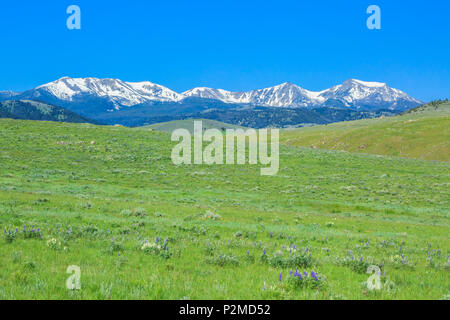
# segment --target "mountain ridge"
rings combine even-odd
[[[183,104],[184,99],[193,98],[215,100],[232,105],[244,105],[270,107],[293,108],[337,107],[369,110],[388,109],[394,111],[404,111],[422,104],[422,102],[397,89],[392,88],[385,83],[375,82],[368,82],[355,79],[351,79],[325,90],[319,91],[311,91],[289,82],[271,87],[243,92],[234,92],[222,89],[217,89],[205,87],[196,87],[182,93],[178,93],[164,86],[147,81],[139,82],[126,82],[119,79],[108,78],[102,79],[89,77],[85,78],[76,78],[64,77],[55,81],[41,85],[33,89],[18,93],[8,91],[0,92],[0,100],[18,99],[41,100],[48,103],[62,105],[74,111],[80,111],[80,104],[96,104],[94,112],[113,112],[125,108],[143,105],[151,105],[163,103],[176,103]]]
[[[99,122],[86,118],[64,108],[52,105],[37,101],[27,100],[7,100],[5,101],[0,101],[0,118],[7,118],[21,120],[53,121],[58,122],[84,123],[101,124]]]

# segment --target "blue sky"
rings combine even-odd
[[[321,0],[233,1],[197,0],[171,1],[135,0],[121,1],[43,0],[39,1],[5,0],[0,5],[0,90],[25,90],[64,76],[79,77],[111,77],[129,81],[147,80],[164,85],[179,92],[198,86],[205,86],[234,90],[247,90],[266,87],[289,81],[311,90],[322,90],[350,78],[387,83],[425,101],[437,98],[450,97],[450,1],[379,0],[329,1]],[[82,13],[82,30],[68,30],[66,26],[66,8],[73,3],[80,6]],[[382,16],[382,30],[368,30],[366,8],[372,4],[380,5]]]

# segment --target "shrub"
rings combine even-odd
[[[352,258],[347,257],[342,260],[342,265],[348,267],[353,271],[357,273],[362,274],[366,273],[368,269],[372,264],[367,261],[366,261],[361,257],[359,260]]]
[[[17,231],[11,231],[9,228],[7,232],[6,228],[4,231],[4,238],[6,242],[7,243],[11,243],[16,240],[17,235]]]
[[[114,239],[110,244],[108,248],[107,247],[107,251],[111,254],[116,253],[114,252],[119,252],[124,251],[124,247],[121,243],[115,242],[114,243]]]
[[[294,288],[302,288],[318,289],[322,288],[326,286],[326,278],[317,272],[311,271],[310,273],[306,271],[302,273],[299,273],[298,270],[293,271],[291,270],[289,275],[287,279],[287,286]],[[282,276],[280,273],[280,281],[282,281]]]
[[[156,255],[164,258],[165,259],[169,259],[172,255],[173,254],[169,251],[168,240],[167,238],[164,242],[164,243],[160,244],[158,237],[156,242],[150,242],[146,241],[142,244],[141,249],[144,253],[149,254]]]
[[[132,215],[132,211],[128,209],[125,209],[121,211],[121,215],[127,216],[131,216]]]
[[[261,258],[261,262],[267,262],[270,266],[274,267],[283,268],[289,268],[308,267],[312,266],[314,262],[311,253],[305,252],[300,252],[294,249],[286,250],[287,254],[279,251],[274,256],[270,257],[264,252]]]
[[[143,217],[147,215],[146,210],[142,208],[139,207],[134,210],[134,215],[137,217]]]
[[[40,228],[33,229],[35,228],[33,227],[31,227],[27,229],[26,228],[24,225],[23,234],[24,238],[27,239],[42,239],[42,233],[40,229]]]
[[[206,211],[206,212],[203,216],[203,220],[220,220],[223,218],[220,215],[216,214],[211,211]]]
[[[402,268],[406,268],[415,269],[417,263],[410,261],[405,256],[401,255],[390,256],[390,263],[393,267],[397,269]]]
[[[47,246],[52,249],[55,250],[59,250],[61,247],[61,242],[54,238],[47,240]]]
[[[231,265],[235,266],[239,265],[239,259],[236,257],[232,255],[231,256],[227,255],[219,255],[218,257],[210,258],[206,259],[207,263],[217,265],[222,267],[227,265]]]

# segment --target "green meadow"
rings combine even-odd
[[[280,141],[289,145],[334,150],[340,150],[352,152],[376,154],[428,160],[450,161],[450,103],[446,101],[436,101],[406,112],[400,116],[335,123],[330,125],[305,128],[284,131]]]
[[[260,166],[244,165],[208,165],[174,166],[170,158],[173,143],[168,133],[143,129],[32,121],[0,120],[0,299],[418,299],[448,299],[450,295],[449,233],[450,193],[449,162],[323,150],[289,145],[280,147],[280,170],[277,176],[260,176]],[[67,268],[74,265],[81,269],[81,290],[66,289]],[[368,289],[367,280],[374,276],[380,283],[379,289]],[[372,264],[381,270],[379,275],[366,273]],[[301,279],[291,276],[297,271],[308,276]],[[448,147],[442,151],[447,155],[435,160],[448,160]]]

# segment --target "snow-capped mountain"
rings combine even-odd
[[[406,109],[415,105],[420,105],[422,102],[397,89],[389,87],[387,84],[378,82],[366,82],[354,79],[351,79],[344,82],[343,84],[335,86],[321,93],[320,97],[329,102],[338,101],[342,103],[345,107],[368,108],[377,109],[384,108],[393,110],[400,109]]]
[[[342,84],[323,91],[309,91],[291,83],[285,83],[273,87],[245,92],[232,92],[220,89],[202,88],[195,88],[183,93],[184,96],[192,96],[220,100],[227,103],[247,104],[271,107],[289,107],[293,108],[302,107],[312,107],[329,106],[344,107],[367,108],[380,109],[378,108],[395,109],[396,107],[403,108],[408,104],[414,106],[422,103],[418,100],[413,98],[401,91],[390,87],[386,83],[372,82],[367,82],[351,79],[346,81]]]
[[[73,78],[65,77],[58,80],[37,87],[19,94],[12,92],[0,92],[0,100],[21,99],[38,100],[55,105],[62,106],[86,116],[94,117],[103,113],[130,109],[132,107],[150,107],[154,110],[163,113],[164,108],[169,108],[173,112],[185,110],[202,110],[214,107],[214,100],[231,108],[238,106],[253,106],[287,108],[305,108],[332,107],[369,110],[389,109],[396,111],[402,111],[422,104],[402,91],[389,87],[386,83],[368,82],[352,79],[326,90],[320,91],[310,91],[291,83],[285,83],[273,87],[245,92],[234,92],[225,90],[202,87],[192,89],[180,94],[164,86],[150,82],[125,82],[119,79]]]
[[[73,78],[65,77],[53,82],[42,85],[31,91],[31,95],[38,98],[42,95],[50,95],[59,100],[73,102],[80,98],[91,97],[103,98],[110,101],[114,105],[114,109],[119,109],[123,106],[132,106],[150,102],[180,101],[183,97],[177,93],[163,86],[149,82],[127,82],[117,79],[78,78]]]
[[[220,89],[202,88],[195,88],[183,93],[184,96],[193,96],[219,100],[226,103],[243,104],[247,104],[263,106],[278,107],[305,107],[319,104],[325,100],[318,97],[318,93],[309,91],[291,83],[284,83],[280,85],[268,88],[246,92],[232,92]]]

